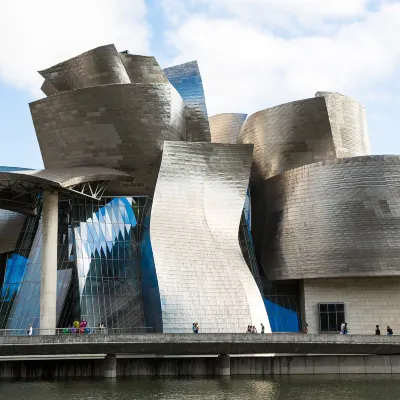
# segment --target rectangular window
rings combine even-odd
[[[344,303],[319,303],[318,305],[320,326],[320,332],[339,332],[340,330],[341,323],[346,321],[345,320]]]

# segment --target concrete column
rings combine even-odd
[[[104,377],[107,378],[116,378],[117,374],[117,369],[116,371],[117,364],[116,355],[107,355],[104,360]]]
[[[218,357],[218,375],[221,376],[230,376],[231,371],[230,370],[230,356],[225,354],[223,354]]]
[[[41,279],[40,302],[40,334],[47,335],[55,334],[56,324],[56,307],[57,295],[56,291],[57,285],[57,248],[58,226],[58,192],[44,191],[43,196],[42,225],[42,258]]]

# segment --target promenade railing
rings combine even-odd
[[[46,336],[69,335],[85,335],[89,334],[106,335],[140,334],[153,333],[153,328],[151,327],[120,328],[110,328],[106,327],[102,328],[98,327],[94,327],[76,328],[71,327],[67,328],[43,329],[33,328],[30,334],[29,328],[25,329],[0,329],[0,336]]]

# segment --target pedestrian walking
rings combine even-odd
[[[197,334],[198,334],[200,329],[198,322],[195,323],[195,329],[196,327],[195,332]]]
[[[390,329],[390,326],[387,326],[387,334],[388,336],[392,336],[393,335],[393,331],[391,327]]]
[[[346,322],[344,325],[344,329],[343,334],[348,334],[348,327]]]
[[[380,330],[379,325],[376,325],[375,334],[376,335],[380,335],[381,334]]]
[[[261,333],[264,334],[265,332],[265,325],[264,327],[263,323],[261,323]]]
[[[340,334],[345,334],[344,329],[345,329],[345,325],[343,321],[341,324],[340,330]]]
[[[33,330],[32,324],[31,326],[30,324],[27,331],[27,335],[30,336],[32,336]]]

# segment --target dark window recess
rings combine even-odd
[[[318,307],[319,311],[320,331],[323,332],[340,332],[340,327],[342,322],[346,322],[345,320],[344,303],[319,303]]]

